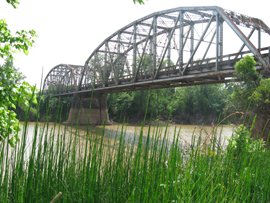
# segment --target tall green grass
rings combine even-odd
[[[105,129],[98,135],[94,134],[91,129],[86,130],[84,134],[77,128],[57,124],[41,123],[36,123],[33,136],[29,136],[27,121],[23,127],[21,140],[14,149],[6,143],[0,143],[0,202],[12,202],[16,203],[25,202],[49,202],[58,194],[55,202],[270,202],[270,150],[264,146],[262,141],[257,141],[250,138],[250,131],[242,126],[237,131],[226,149],[222,148],[214,134],[209,145],[203,144],[195,135],[191,145],[183,147],[181,143],[181,131],[176,129],[173,140],[169,140],[167,134],[157,128],[153,130],[149,127],[148,133],[144,134],[143,130],[129,142],[125,137],[125,127],[119,130],[114,139],[108,139]]]

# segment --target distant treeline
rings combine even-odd
[[[177,123],[187,123],[185,124],[193,123],[208,124],[214,122],[216,122],[226,114],[228,110],[228,106],[230,102],[230,98],[231,90],[223,84],[216,84],[214,85],[205,85],[165,89],[149,90],[109,94],[108,99],[108,108],[111,119],[115,121],[139,122],[145,119],[148,121],[158,120],[165,121],[169,121]]]
[[[149,90],[112,93],[107,95],[107,103],[110,120],[117,122],[124,122],[139,123],[143,121],[166,121],[185,124],[192,124],[196,123],[203,124],[208,124],[219,121],[222,118],[229,112],[228,109],[232,110],[231,106],[230,97],[232,90],[224,84],[213,84],[211,85],[205,85],[173,88]],[[39,103],[39,116],[40,120],[59,121],[65,121],[68,116],[69,109],[72,105],[72,98],[62,98],[59,100],[58,98],[41,96],[42,97],[38,97]],[[23,112],[18,112],[21,120],[24,120]],[[36,116],[34,114],[30,114],[30,119],[34,120]]]

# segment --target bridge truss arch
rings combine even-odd
[[[54,77],[58,81],[49,80],[45,85],[48,90],[48,85],[60,82],[62,86],[66,85],[67,90],[63,90],[61,94],[72,94],[77,91],[81,92],[102,91],[118,91],[150,88],[154,88],[191,85],[195,84],[223,82],[230,79],[233,74],[235,62],[245,55],[250,54],[254,56],[257,62],[258,69],[269,70],[269,63],[270,29],[262,20],[244,15],[215,6],[208,7],[182,7],[156,12],[135,21],[115,32],[101,43],[91,54],[86,61],[83,68],[80,67],[80,77],[76,90],[68,87],[70,80],[60,79],[64,76]],[[76,81],[78,81],[78,75],[76,75]]]
[[[78,88],[83,69],[84,68],[83,66],[66,64],[59,64],[50,70],[48,74],[46,76],[44,80],[43,89],[53,94],[59,94],[63,93],[76,91]]]

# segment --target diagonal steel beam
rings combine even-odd
[[[153,35],[150,46],[152,58],[152,65],[150,65],[150,74],[152,75],[152,79],[154,77],[156,66],[157,60],[156,62],[157,50],[157,17],[156,15],[153,19]]]
[[[231,28],[243,42],[249,49],[254,55],[257,59],[265,68],[268,67],[269,64],[264,60],[262,56],[253,44],[243,33],[235,24],[232,20],[232,19],[228,17],[224,10],[218,7],[217,6],[217,10],[224,20]]]
[[[170,44],[170,42],[175,31],[177,25],[179,21],[180,15],[181,17],[180,12],[177,19],[175,22],[175,24],[173,28],[170,33],[168,40],[168,42],[166,46],[160,62],[157,70],[156,71],[153,79],[156,79],[159,71],[161,67],[166,53]]]
[[[108,51],[109,55],[109,57],[110,61],[109,59],[110,64],[112,67],[113,72],[114,74],[114,78],[115,84],[118,84],[119,82],[119,75],[118,74],[119,72],[113,61],[112,55],[111,54],[110,49],[108,45],[108,42],[106,45],[109,52]]]
[[[204,61],[210,48],[210,46],[211,46],[215,36],[216,36],[216,29],[212,36],[210,41],[204,54],[202,60],[201,58],[200,66]]]
[[[182,76],[183,75],[185,71],[188,67],[193,59],[193,58],[199,47],[201,43],[209,28],[212,22],[213,22],[215,18],[214,14],[209,21],[202,35],[201,35],[200,39],[195,48],[185,67],[181,72]]]
[[[261,47],[261,29],[258,29],[258,48],[260,51]]]
[[[178,60],[177,58],[176,66],[179,65],[179,70],[180,72],[183,65],[183,53],[182,55],[185,46],[187,42],[189,34],[191,33],[191,27],[189,27],[189,29],[186,35],[184,42],[183,42],[180,40],[184,38],[182,31],[180,26],[180,37],[179,35],[180,39],[179,52]],[[182,53],[180,52],[180,48],[183,47],[181,51],[182,51]],[[181,20],[181,17],[180,18]]]
[[[139,71],[140,70],[143,59],[144,54],[149,40],[150,38],[151,32],[153,28],[154,24],[154,19],[152,22],[152,25],[150,29],[149,30],[148,37],[146,39],[142,54],[141,58],[140,59],[139,64],[134,77],[133,80],[133,82],[136,82]]]
[[[132,74],[136,75],[135,74],[136,69],[136,65],[137,53],[136,55],[137,49],[137,42],[136,44],[137,38],[136,32],[137,28],[137,24],[134,24],[133,29],[133,43],[132,41],[133,45],[133,56],[132,61],[133,59],[132,66]]]
[[[240,54],[246,45],[244,42],[243,44],[239,50],[237,55],[235,56],[234,60],[237,59]],[[255,30],[255,28],[253,28],[249,34],[248,37],[248,39],[250,39]]]

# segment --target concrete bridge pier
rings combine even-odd
[[[70,109],[68,119],[66,122],[68,124],[91,125],[109,124],[109,119],[107,107],[107,94],[95,94],[90,97],[91,98],[86,98],[80,97],[77,95],[74,96],[73,103]]]

